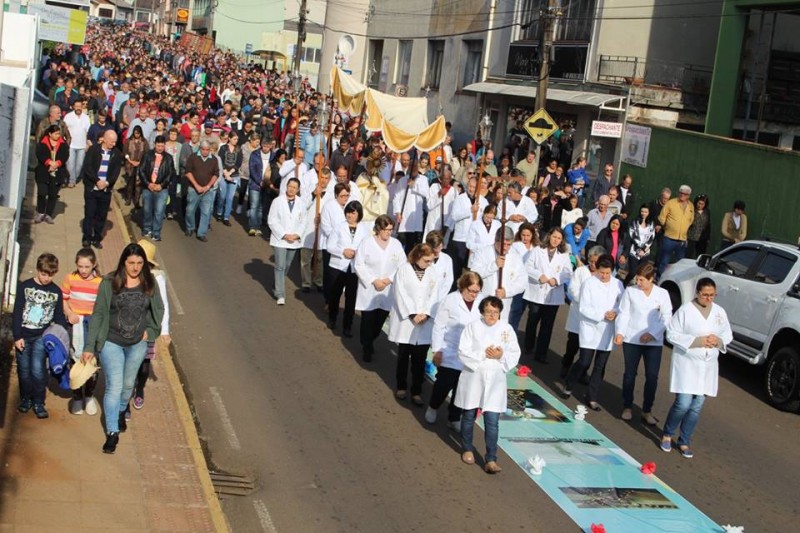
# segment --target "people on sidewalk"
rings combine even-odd
[[[13,312],[12,327],[16,356],[20,395],[19,413],[26,413],[32,409],[38,419],[45,419],[49,416],[45,406],[46,388],[49,375],[46,366],[46,357],[43,339],[43,333],[51,324],[56,323],[66,327],[61,289],[52,281],[59,268],[58,258],[50,253],[43,253],[37,259],[35,276],[19,283]]]
[[[82,243],[83,248],[91,246],[101,249],[104,229],[111,202],[113,189],[122,167],[122,155],[115,147],[117,140],[117,134],[111,130],[104,132],[101,143],[92,146],[87,152],[81,175],[84,186],[84,213]]]
[[[69,175],[68,186],[71,188],[75,186],[80,175],[85,156],[87,145],[87,137],[91,124],[89,118],[84,112],[84,101],[79,99],[74,102],[71,111],[64,116],[64,122],[68,129],[70,134],[70,141],[69,146],[70,154],[67,166]]]
[[[98,353],[105,377],[105,392],[103,402],[106,438],[103,448],[103,453],[114,454],[119,440],[119,433],[126,431],[127,425],[124,413],[132,394],[136,377],[142,362],[146,356],[148,340],[155,340],[159,334],[163,318],[164,309],[163,302],[144,250],[139,244],[131,243],[123,249],[116,270],[105,277],[100,284],[88,336],[81,359],[85,364]]]
[[[69,148],[66,140],[62,137],[60,125],[50,125],[36,146],[36,157],[38,163],[35,174],[35,180],[37,187],[37,198],[36,213],[33,222],[38,223],[45,222],[53,225],[56,204],[60,187],[66,178],[67,172],[66,166],[69,158]]]

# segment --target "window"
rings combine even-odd
[[[736,277],[745,277],[747,273],[760,253],[760,249],[745,247],[747,248],[740,247],[723,254],[719,257],[714,265],[713,270],[720,273]]]
[[[462,88],[481,80],[482,59],[483,51],[483,41],[479,40],[464,40],[464,44],[466,60]]]
[[[303,61],[313,63],[319,63],[321,56],[321,50],[314,48],[303,48]]]
[[[578,1],[562,2],[561,10],[563,14],[557,26],[555,41],[576,41],[587,42],[591,39],[592,27],[595,15],[596,0],[582,0]],[[539,40],[541,30],[543,25],[539,23],[539,13],[548,9],[549,0],[517,0],[516,15],[517,20],[524,29],[520,29],[518,37],[522,40]]]
[[[413,41],[407,40],[399,40],[395,80],[396,84],[408,86],[412,51]]]
[[[428,40],[428,63],[427,80],[428,86],[432,89],[438,89],[440,85],[445,45],[445,40]]]
[[[768,284],[779,284],[783,282],[792,269],[796,261],[796,258],[772,252],[769,252],[760,266],[755,275],[755,281]]]
[[[104,8],[99,8],[98,15],[102,18],[113,18],[113,11],[112,9]]]
[[[373,40],[369,40],[368,64],[366,76],[367,76],[366,83],[370,88],[377,89],[379,84],[382,63],[383,49],[383,40]]]

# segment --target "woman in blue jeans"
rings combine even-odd
[[[148,340],[155,340],[159,334],[164,311],[164,307],[156,281],[151,273],[145,252],[139,244],[131,243],[123,250],[116,270],[104,278],[100,285],[89,328],[89,332],[81,359],[86,363],[98,353],[106,381],[103,403],[106,435],[103,453],[114,454],[119,438],[119,432],[127,429],[124,412],[132,394],[137,373],[146,354]]]
[[[216,220],[221,220],[224,225],[231,226],[230,218],[232,213],[234,196],[238,188],[240,179],[239,170],[242,164],[243,157],[242,152],[238,145],[239,135],[234,131],[230,133],[227,144],[220,148],[218,154],[222,162],[222,174],[218,182],[220,185],[218,194],[216,200]]]
[[[679,308],[670,321],[667,331],[667,338],[673,345],[670,391],[676,394],[676,398],[670,410],[664,428],[660,447],[665,452],[671,452],[673,439],[680,425],[680,435],[676,443],[683,457],[692,459],[691,439],[698,420],[705,398],[716,396],[718,389],[718,358],[720,353],[725,353],[727,345],[734,339],[725,309],[712,302],[716,295],[716,287],[713,279],[705,277],[697,281],[695,298]]]

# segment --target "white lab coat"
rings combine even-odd
[[[444,252],[440,252],[438,259],[429,268],[433,270],[436,275],[437,281],[437,293],[433,310],[434,316],[440,304],[449,293],[454,281],[453,264],[451,257]]]
[[[428,201],[427,202],[428,214],[425,225],[424,236],[427,236],[433,230],[442,231],[443,221],[446,227],[450,216],[453,205],[457,197],[457,189],[452,185],[443,198],[440,194],[441,184],[435,183],[429,187]],[[444,219],[442,219],[442,203],[444,203]],[[449,230],[448,235],[448,240],[451,232]]]
[[[447,295],[440,304],[435,315],[432,333],[432,342],[431,346],[433,353],[442,352],[442,359],[441,366],[457,370],[463,370],[463,364],[458,356],[459,343],[464,327],[469,323],[480,318],[479,305],[479,298],[474,300],[471,311],[467,306],[461,293],[457,290]]]
[[[300,181],[300,195],[307,201],[312,195],[317,186],[317,175],[315,169],[309,169],[306,164],[302,161],[295,174],[295,164],[293,159],[287,159],[281,166],[279,170],[279,175],[281,176],[280,185],[280,194],[285,194],[289,179],[296,178]]]
[[[348,259],[344,257],[343,253],[345,249],[352,249],[357,251],[360,244],[363,240],[372,236],[373,222],[362,222],[357,224],[355,234],[351,234],[349,227],[345,220],[337,225],[330,235],[327,240],[327,251],[331,254],[329,266],[332,268],[343,272],[347,272],[349,267],[353,266],[353,272],[355,269],[355,259]]]
[[[327,201],[322,207],[320,217],[320,232],[327,237],[329,237],[336,227],[343,223],[346,223],[346,219],[344,213],[344,209],[334,198],[334,201]],[[329,197],[327,192],[326,192],[325,198]]]
[[[422,232],[425,203],[427,199],[429,188],[428,182],[426,176],[418,176],[413,181],[413,185],[407,188],[408,176],[404,176],[397,183],[393,200],[393,214],[402,214],[402,219],[397,228],[397,233],[416,232]],[[407,195],[404,206],[403,203]]]
[[[482,249],[489,245],[493,245],[496,237],[496,233],[501,227],[500,221],[496,219],[493,220],[488,231],[481,214],[477,220],[473,221],[470,225],[466,241],[467,248],[472,252]]]
[[[719,353],[726,353],[727,345],[734,339],[725,309],[714,303],[708,318],[704,318],[693,302],[688,302],[679,308],[672,317],[667,329],[667,338],[673,345],[671,364],[670,392],[716,397],[718,390],[718,361]],[[722,339],[723,348],[692,348],[691,346],[697,337],[712,334]]]
[[[592,277],[592,273],[588,265],[584,265],[577,268],[572,275],[568,288],[568,292],[571,302],[565,328],[569,332],[579,334],[580,320],[580,311],[579,307],[580,297],[580,291],[582,286],[585,281]]]
[[[400,242],[396,238],[391,238],[386,248],[381,248],[377,242],[377,237],[373,236],[364,239],[357,249],[354,266],[359,282],[356,303],[356,311],[368,311],[378,309],[391,310],[392,302],[392,285],[388,286],[381,291],[377,291],[372,283],[376,280],[386,278],[393,280],[400,265],[407,262],[404,250]]]
[[[314,245],[315,232],[316,204],[316,200],[312,198],[307,207],[306,227],[304,232],[302,241],[304,248],[313,249]],[[326,248],[327,237],[320,227],[318,237],[317,250],[322,250]],[[320,220],[321,218],[322,208],[328,203],[333,201],[333,195],[326,192],[320,200]]]
[[[506,209],[505,216],[507,220],[513,215],[521,215],[526,218],[526,222],[533,223],[538,219],[538,211],[536,206],[532,200],[526,196],[522,196],[517,205],[509,199],[505,199]],[[508,220],[506,226],[511,227],[515,235],[523,222],[515,222]],[[498,205],[498,216],[502,216],[502,210],[503,204]]]
[[[285,194],[281,194],[273,202],[270,209],[268,219],[268,225],[271,231],[270,242],[270,246],[292,249],[298,249],[302,247],[302,236],[305,231],[308,212],[306,202],[300,197],[295,197],[294,207],[290,212],[288,200]],[[301,236],[301,239],[291,243],[282,239],[286,234],[295,234]]]
[[[502,298],[503,308],[501,316],[501,321],[508,321],[513,297],[519,294],[524,293],[528,285],[526,272],[520,256],[511,249],[506,257],[503,273],[503,287],[506,292],[506,298]],[[469,268],[483,278],[483,288],[479,301],[488,296],[494,296],[498,287],[498,273],[499,269],[496,262],[497,253],[493,244],[471,252],[469,262]]]
[[[445,223],[451,230],[452,235],[451,239],[458,242],[467,242],[470,227],[473,221],[471,209],[474,204],[470,199],[467,193],[462,193],[454,200],[450,215],[450,219]],[[476,220],[480,220],[483,212],[488,203],[485,197],[480,197],[478,214]]]
[[[605,313],[609,311],[618,312],[620,302],[624,289],[622,282],[613,277],[607,284],[602,282],[595,275],[584,282],[581,288],[579,308],[581,314],[579,328],[580,348],[603,351],[611,351],[614,334],[614,323],[604,318]]]
[[[515,241],[510,248],[514,251],[521,257],[524,266],[526,264],[529,257],[532,252],[536,247],[532,245],[530,249],[526,248],[524,244],[520,241]]]
[[[398,268],[392,287],[393,304],[389,320],[389,329],[388,338],[391,342],[418,345],[430,345],[433,325],[433,307],[436,301],[437,293],[437,273],[430,268],[425,269],[422,279],[418,278],[411,263],[405,263]],[[419,325],[415,325],[409,316],[418,314],[424,314],[430,316],[428,320]]]
[[[561,305],[565,303],[564,284],[570,280],[572,273],[572,265],[569,258],[569,254],[556,251],[551,261],[547,249],[540,246],[532,251],[525,266],[527,271],[528,278],[528,286],[525,292],[524,299],[538,304],[551,305]],[[554,287],[547,283],[542,283],[538,280],[542,275],[556,279],[558,285]]]
[[[657,346],[663,345],[664,334],[672,316],[672,307],[668,291],[658,286],[654,285],[649,297],[637,286],[627,287],[620,303],[620,311],[615,324],[616,334],[621,334],[625,343],[640,345]],[[639,337],[648,332],[655,339],[648,343],[642,343]]]
[[[488,412],[504,413],[507,408],[507,388],[506,373],[517,365],[521,353],[516,333],[508,323],[500,320],[490,327],[480,317],[466,325],[459,341],[459,358],[464,366],[460,378],[454,401],[455,405],[463,409],[471,409],[480,408]],[[485,351],[490,346],[498,346],[502,348],[503,354],[500,360],[486,358]]]

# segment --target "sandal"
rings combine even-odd
[[[420,407],[425,405],[423,398],[419,395],[412,395],[411,399],[412,403],[416,406],[420,406]]]
[[[407,396],[407,392],[404,390],[397,390],[395,393],[395,397],[399,400],[405,400]]]
[[[463,451],[461,458],[464,463],[469,464],[474,464],[475,460],[473,452],[469,451],[465,451],[464,453]]]

